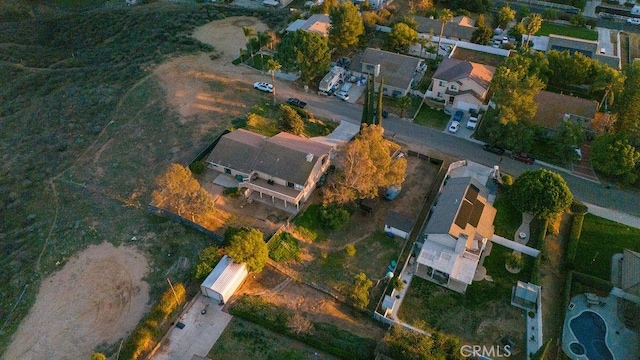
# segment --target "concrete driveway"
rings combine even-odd
[[[200,292],[190,306],[183,313],[179,321],[186,325],[181,329],[175,326],[170,329],[168,333],[162,341],[162,345],[152,357],[155,360],[190,359],[195,355],[206,357],[208,353],[222,333],[232,318],[230,314],[222,311],[222,306],[212,299],[204,296]],[[206,308],[206,313],[202,315],[201,311]]]

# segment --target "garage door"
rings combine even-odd
[[[464,111],[468,111],[471,109],[476,109],[477,111],[477,107],[476,104],[466,102],[462,101],[458,101],[456,106],[455,106],[456,108]]]

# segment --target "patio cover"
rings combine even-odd
[[[537,257],[540,253],[540,251],[536,249],[527,246],[505,238],[500,236],[494,235],[491,239],[492,242],[499,244],[511,249],[518,251],[522,253],[533,257]]]

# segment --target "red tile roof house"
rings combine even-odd
[[[316,183],[329,166],[332,147],[306,138],[282,132],[270,138],[247,130],[240,129],[229,133],[222,137],[207,159],[208,168],[233,176],[239,181],[238,188],[245,189],[245,196],[249,197],[253,194],[263,200],[265,196],[275,204],[276,200],[282,201],[285,209],[292,212],[297,212],[301,203],[308,199],[315,187]]]
[[[432,78],[427,97],[442,101],[444,101],[445,107],[467,111],[471,109],[480,110],[481,105],[486,104],[489,87],[495,71],[495,67],[452,58],[446,58],[441,63]]]
[[[589,100],[567,95],[559,94],[543,90],[535,95],[534,99],[538,106],[536,113],[533,119],[535,123],[550,130],[554,130],[564,121],[572,121],[583,126],[587,131],[591,122],[597,115],[603,113],[598,113],[598,102],[594,100]]]

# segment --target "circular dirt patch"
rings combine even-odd
[[[97,345],[114,343],[133,329],[145,311],[149,297],[147,284],[142,280],[147,271],[147,264],[143,254],[130,247],[115,247],[109,243],[89,247],[75,256],[61,269],[42,282],[35,303],[19,327],[11,344],[4,355],[4,359],[89,359]]]
[[[235,26],[241,27],[252,26],[255,24],[255,21],[248,19],[241,19],[239,20],[234,21],[231,23]]]

